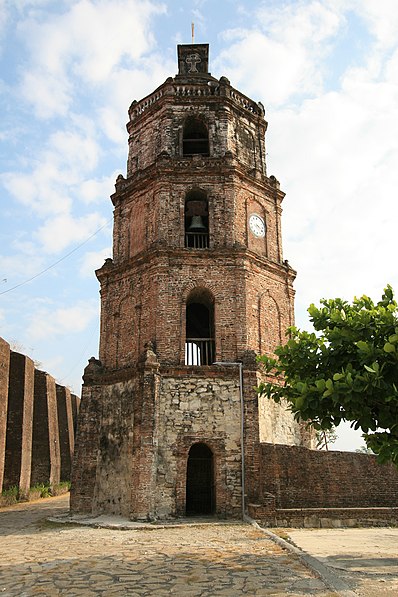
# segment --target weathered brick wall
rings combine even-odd
[[[285,330],[293,321],[293,296],[288,289],[292,281],[290,270],[269,267],[266,271],[243,256],[221,252],[204,252],[200,257],[181,251],[172,253],[160,252],[128,268],[128,275],[114,277],[112,286],[103,283],[100,359],[104,366],[112,368],[129,366],[137,360],[146,343],[151,341],[155,343],[160,362],[178,365],[184,363],[185,327],[185,315],[186,301],[191,291],[196,288],[208,289],[214,295],[216,355],[216,360],[238,360],[247,349],[271,353],[284,337]]]
[[[107,385],[102,388],[101,426],[99,435],[98,456],[92,507],[94,512],[104,512],[115,515],[129,516],[131,509],[131,497],[132,485],[137,482],[136,456],[133,451],[134,421],[134,413],[133,409],[137,402],[137,377],[136,379],[111,385]],[[79,432],[84,431],[79,426]]]
[[[52,486],[60,482],[61,461],[60,454],[60,447],[58,427],[58,421],[55,380],[47,373],[43,371],[35,370],[34,381],[33,437],[32,450],[32,468],[31,481],[32,485],[41,483],[45,484],[49,483]]]
[[[16,485],[19,489],[19,493],[22,498],[27,497],[31,485],[38,482],[54,484],[59,482],[60,458],[61,444],[64,449],[62,479],[69,480],[71,455],[73,451],[74,435],[80,399],[62,386],[57,385],[57,393],[60,397],[62,414],[60,415],[61,427],[58,431],[57,403],[55,397],[55,381],[47,373],[35,371],[33,361],[27,356],[11,351],[8,343],[0,337],[0,491]],[[40,387],[38,403],[35,410],[35,375],[36,377],[36,391]],[[33,421],[35,417],[36,433],[33,439]],[[63,438],[60,444],[58,437],[59,431]],[[43,466],[47,472],[40,470]],[[40,376],[42,382],[37,381]]]
[[[159,400],[158,451],[156,513],[161,518],[176,514],[185,515],[186,468],[189,451],[192,445],[198,442],[204,443],[212,450],[215,465],[216,507],[216,514],[220,516],[239,516],[241,511],[241,462],[240,433],[240,408],[239,385],[237,379],[220,379],[214,376],[201,375],[199,370],[196,375],[162,376]]]
[[[128,516],[135,519],[164,518],[185,514],[187,460],[190,448],[196,443],[204,443],[213,451],[214,465],[216,515],[221,516],[239,517],[241,513],[241,440],[239,374],[239,367],[161,367],[155,362],[145,363],[137,371],[127,370],[123,373],[127,380],[112,383],[106,370],[99,374],[94,385],[84,384],[72,479],[71,506],[72,512],[105,513]],[[243,369],[243,388],[245,421],[244,426],[245,460],[248,464],[248,474],[257,484],[257,473],[252,467],[258,453],[259,430],[258,426],[257,395],[253,388],[258,382],[256,367]],[[297,429],[286,428],[284,440],[293,442],[301,428],[296,424]],[[115,372],[110,375],[117,379],[122,373]]]
[[[398,507],[398,471],[392,464],[382,465],[377,464],[376,457],[352,452],[318,451],[296,446],[261,444],[258,448],[257,476],[258,486],[251,497],[260,504],[269,493],[276,497],[276,508],[339,508]]]
[[[96,274],[101,284],[100,362],[93,360],[86,371],[73,474],[72,511],[126,513],[128,508],[135,519],[184,514],[187,460],[191,445],[204,442],[213,452],[215,465],[216,505],[218,515],[238,516],[241,510],[240,411],[238,368],[185,368],[186,306],[191,297],[206,297],[206,306],[214,317],[215,361],[252,363],[244,371],[245,448],[249,464],[256,460],[259,429],[257,394],[252,388],[258,382],[254,353],[271,352],[280,341],[287,326],[293,322],[294,271],[283,262],[280,223],[283,194],[276,179],[265,175],[265,132],[267,127],[263,107],[232,88],[226,78],[217,79],[206,74],[171,78],[149,96],[130,107],[127,179],[119,175],[112,199],[114,210],[113,255]],[[200,251],[185,247],[185,201],[193,192],[207,199],[209,247]],[[208,131],[209,155],[183,155],[183,126],[191,115],[203,121]],[[289,412],[279,410],[285,420],[276,431],[279,441],[299,443],[300,433]],[[266,237],[255,237],[249,227],[250,216],[256,212],[266,223]],[[275,417],[264,416],[262,433],[269,432]]]
[[[265,148],[264,137],[267,125],[257,104],[232,88],[225,76],[218,81],[210,76],[184,81],[170,78],[159,88],[149,96],[151,107],[145,98],[139,102],[141,106],[145,106],[143,110],[130,108],[130,120],[128,124],[129,138],[129,152],[127,172],[128,176],[151,165],[161,154],[179,157],[183,155],[182,144],[184,122],[187,116],[200,116],[209,131],[210,156],[221,157],[230,151],[244,167],[254,169],[261,173],[265,173]],[[208,85],[209,79],[213,86]],[[244,104],[250,109],[245,109]]]
[[[102,386],[91,386],[83,385],[76,436],[73,464],[72,466],[71,485],[70,504],[71,512],[92,513],[98,460],[99,443],[101,430],[102,394],[103,390]]]
[[[303,445],[302,426],[295,421],[283,403],[277,404],[271,400],[259,397],[259,431],[260,441],[274,444]]]
[[[10,360],[7,427],[6,446],[3,487],[8,488],[12,486],[17,486],[21,497],[27,496],[29,491],[31,475],[32,437],[33,404],[34,392],[34,365],[32,360],[28,357],[19,353],[11,351]]]
[[[71,394],[71,400],[72,414],[73,422],[74,436],[76,436],[78,417],[79,410],[80,404],[80,399],[77,395]]]
[[[60,479],[63,481],[70,480],[72,459],[73,458],[74,442],[74,426],[71,393],[69,389],[56,383],[56,396],[60,454],[61,462]]]
[[[10,345],[0,337],[0,493],[1,493],[3,485],[6,442],[7,420],[8,400],[9,370],[10,364]]]
[[[246,350],[271,351],[280,341],[286,328],[293,320],[293,289],[294,271],[282,262],[281,205],[284,195],[274,177],[267,178],[265,170],[265,133],[267,126],[262,107],[232,88],[225,77],[217,81],[208,74],[198,77],[169,79],[151,95],[130,107],[128,178],[118,177],[112,201],[115,207],[113,257],[97,273],[101,283],[101,314],[100,359],[104,367],[116,369],[134,365],[149,340],[155,344],[160,364],[184,364],[185,320],[185,303],[189,291],[196,287],[208,289],[215,299],[216,360],[238,360]],[[184,209],[187,192],[200,189],[207,197],[209,214],[209,250],[195,251],[184,248]],[[182,156],[183,129],[186,118],[193,115],[200,117],[206,124],[209,134],[209,155]],[[261,215],[267,224],[265,238],[255,237],[249,230],[249,217],[254,213]]]

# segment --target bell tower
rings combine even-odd
[[[101,319],[99,359],[92,358],[85,370],[71,500],[72,511],[121,514],[136,519],[151,519],[202,513],[238,517],[256,493],[253,467],[257,445],[262,441],[301,445],[305,442],[301,428],[281,406],[259,403],[254,387],[261,380],[254,356],[269,351],[282,342],[285,329],[293,323],[294,272],[282,257],[281,234],[281,205],[284,195],[277,180],[266,173],[264,108],[232,87],[226,76],[216,80],[208,71],[208,44],[178,45],[178,75],[169,78],[148,97],[131,103],[127,127],[129,148],[126,178],[119,174],[111,200],[114,206],[113,256],[96,272],[101,288]],[[248,461],[252,474],[244,473]]]

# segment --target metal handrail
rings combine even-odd
[[[201,233],[195,232],[185,232],[185,248],[204,249],[209,248],[209,236],[208,232]]]
[[[185,365],[197,366],[208,365],[212,364],[214,362],[215,354],[215,341],[211,338],[186,338],[185,347]]]

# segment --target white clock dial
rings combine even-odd
[[[249,224],[251,232],[252,231],[255,236],[260,237],[264,237],[265,235],[265,223],[263,219],[258,215],[256,214],[252,214],[249,219]]]

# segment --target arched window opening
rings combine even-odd
[[[213,364],[215,357],[214,322],[214,303],[209,291],[197,289],[193,291],[188,299],[186,307],[186,331],[185,354],[185,364],[199,366]]]
[[[213,454],[210,448],[204,443],[196,443],[191,448],[189,452],[187,465],[186,488],[186,516],[210,515],[214,513],[215,509],[214,470],[214,463]]]
[[[209,156],[209,141],[208,130],[205,123],[201,118],[194,116],[189,116],[185,122],[183,132],[183,156],[200,155]]]
[[[185,200],[184,221],[185,219],[185,247],[189,248],[202,249],[209,247],[209,226],[208,203],[206,193],[200,190],[195,190],[188,193]]]

